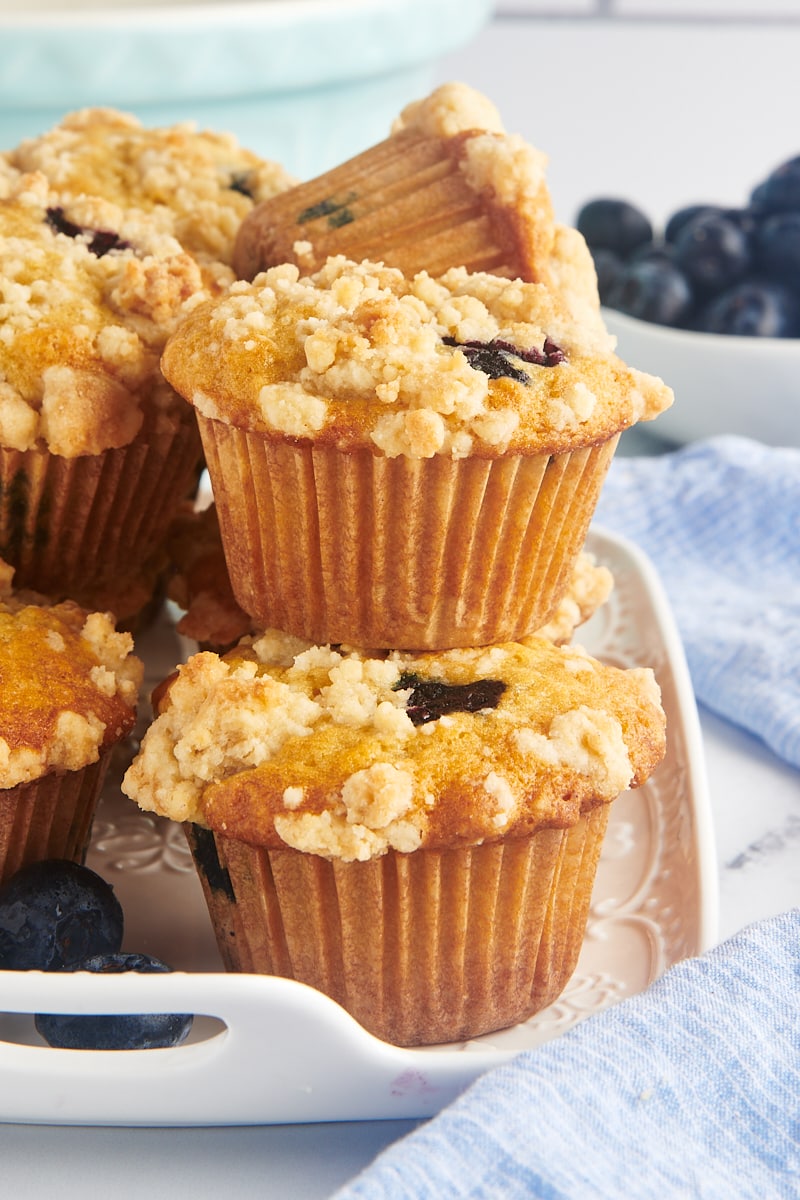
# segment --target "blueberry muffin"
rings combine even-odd
[[[12,569],[0,560],[0,847],[0,884],[25,864],[49,858],[68,858],[81,862],[88,845],[95,806],[113,748],[134,728],[136,702],[142,679],[142,664],[132,653],[132,636],[116,631],[108,614],[86,612],[70,601],[51,606],[34,594],[11,592]]]
[[[93,196],[67,202],[53,193],[42,174],[21,174],[0,207],[0,552],[16,569],[16,582],[57,599],[71,598],[91,609],[112,609],[121,620],[136,615],[153,591],[166,531],[176,507],[193,487],[202,457],[194,414],[163,378],[158,361],[166,339],[191,306],[219,292],[213,273],[209,274],[172,237],[156,232],[150,223]]]
[[[223,657],[198,653],[159,691],[155,720],[123,781],[123,791],[142,807],[185,824],[226,967],[293,977],[328,993],[380,1038],[407,1045],[465,1039],[522,1021],[555,999],[571,976],[583,938],[594,877],[611,803],[620,792],[644,783],[664,754],[664,716],[652,671],[606,667],[579,650],[541,640],[428,654],[372,653],[311,644],[269,630]]]
[[[293,261],[307,274],[319,269],[330,255],[342,255],[355,261],[369,260],[400,268],[408,276],[422,270],[437,276],[454,267],[544,283],[557,290],[576,316],[602,330],[596,276],[591,256],[579,232],[556,223],[546,178],[547,156],[520,137],[506,132],[496,108],[485,96],[464,84],[449,82],[402,111],[389,138],[329,172],[259,203],[244,220],[237,237],[233,261],[237,274],[245,280],[272,266]]]
[[[655,416],[672,402],[671,391],[660,381],[628,367],[608,349],[605,334],[576,321],[546,286],[455,269],[436,280],[423,272],[410,279],[396,269],[337,258],[308,278],[290,263],[233,286],[225,297],[194,309],[168,341],[161,363],[165,376],[196,409],[235,599],[258,628],[275,627],[316,642],[429,649],[485,644],[527,636],[550,620],[566,589],[621,429]]]
[[[191,122],[156,128],[145,127],[135,116],[114,109],[94,107],[72,112],[46,133],[24,141],[5,155],[8,164],[23,172],[40,172],[48,178],[51,188],[67,202],[89,195],[101,197],[123,210],[137,210],[160,233],[170,235],[208,269],[216,268],[222,278],[228,279],[235,238],[240,225],[254,206],[296,182],[278,163],[265,160],[245,148],[229,133],[197,129]]]

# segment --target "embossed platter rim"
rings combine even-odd
[[[578,640],[597,656],[618,666],[653,666],[660,684],[671,731],[666,759],[646,786],[615,801],[598,872],[585,942],[574,976],[557,1002],[522,1025],[463,1044],[409,1050],[390,1046],[370,1036],[336,1004],[313,989],[286,979],[222,973],[200,888],[178,828],[140,812],[120,795],[112,776],[98,813],[89,862],[115,885],[126,915],[126,947],[159,955],[177,969],[169,976],[48,975],[36,972],[0,972],[0,1121],[112,1125],[213,1125],[429,1117],[450,1101],[480,1073],[506,1060],[510,1054],[560,1035],[581,1019],[644,988],[674,962],[707,949],[716,939],[716,864],[698,718],[681,644],[659,580],[647,559],[630,543],[594,527],[586,544],[616,577],[611,599],[579,633]],[[32,1011],[192,1011],[199,1015],[191,1039],[173,1050],[114,1052],[57,1051],[42,1044],[32,1029]],[[165,618],[136,646],[147,662],[149,685],[159,681],[179,657],[175,635]]]

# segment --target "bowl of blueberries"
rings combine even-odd
[[[738,209],[710,203],[695,203],[673,212],[661,230],[656,230],[646,213],[625,199],[599,197],[584,204],[575,219],[593,254],[607,327],[618,338],[617,353],[631,365],[662,377],[675,391],[675,404],[654,423],[653,435],[678,444],[727,432],[751,437],[771,445],[800,447],[800,159],[800,155],[781,163],[753,188],[746,204]]]

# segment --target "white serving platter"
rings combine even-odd
[[[660,583],[647,559],[632,544],[594,528],[586,545],[615,575],[613,596],[575,638],[599,658],[619,666],[652,666],[661,686],[670,729],[667,756],[647,785],[615,801],[599,867],[583,951],[572,979],[557,1002],[522,1025],[466,1043],[417,1049],[396,1048],[370,1036],[332,1000],[304,985],[277,977],[224,974],[201,892],[180,827],[140,811],[118,791],[126,761],[117,763],[100,802],[88,863],[113,885],[127,917],[124,948],[154,954],[173,966],[173,974],[98,976],[82,973],[0,972],[0,1122],[149,1126],[260,1124],[429,1117],[451,1101],[478,1075],[517,1052],[566,1033],[574,1024],[645,988],[675,962],[703,951],[716,942],[716,863],[698,717],[681,644]],[[31,1013],[42,1012],[193,1012],[196,1016],[191,1037],[177,1048],[141,1051],[75,1051],[50,1048],[36,1034]],[[147,686],[160,682],[181,657],[178,642],[167,614],[136,644],[147,665]]]

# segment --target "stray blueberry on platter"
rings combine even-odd
[[[601,304],[645,321],[671,327],[738,336],[793,338],[800,334],[800,154],[781,163],[751,190],[747,204],[740,208],[712,203],[692,203],[675,210],[666,220],[662,234],[655,233],[647,215],[625,199],[600,198],[586,202],[575,220],[594,257]]]
[[[119,951],[123,935],[123,912],[111,886],[91,869],[69,860],[51,859],[29,864],[18,871],[0,888],[0,969],[49,971],[67,968],[91,955]]]
[[[35,1018],[36,1029],[51,1047],[80,1050],[123,1050],[168,1048],[180,1044],[187,1037],[193,1022],[193,1015],[169,1013],[119,1014],[38,1014]],[[146,954],[120,953],[94,956],[74,965],[72,970],[106,974],[117,974],[126,972],[165,973],[171,969],[158,959]]]

